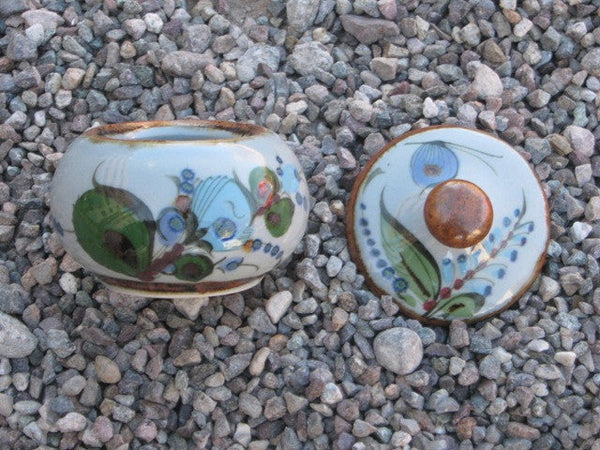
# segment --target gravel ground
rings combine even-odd
[[[427,0],[244,0],[201,1],[186,5],[182,0],[0,0],[0,409],[0,447],[20,449],[39,448],[175,449],[198,448],[364,449],[379,448],[456,449],[600,449],[600,344],[596,338],[600,322],[600,191],[596,185],[600,164],[596,146],[600,77],[600,20],[597,0]],[[255,122],[278,132],[295,149],[309,182],[313,204],[307,233],[293,258],[250,291],[211,300],[209,305],[128,297],[109,292],[64,252],[48,215],[48,188],[55,168],[70,140],[92,125],[134,120],[183,118],[188,116]],[[385,142],[414,128],[446,123],[487,130],[508,141],[533,164],[550,199],[552,226],[548,260],[532,289],[507,312],[472,326],[455,320],[449,327],[427,327],[399,315],[392,298],[373,296],[350,259],[345,236],[345,204],[358,171]]]

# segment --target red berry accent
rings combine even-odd
[[[437,304],[436,300],[430,299],[423,304],[423,307],[425,311],[431,311]]]
[[[451,289],[449,287],[445,287],[440,290],[439,297],[442,299],[446,299],[450,297],[451,293]]]
[[[456,279],[453,286],[455,290],[461,289],[464,284],[464,281],[461,279]]]

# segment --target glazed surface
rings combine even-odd
[[[456,319],[474,320],[488,316],[508,306],[536,277],[544,257],[549,235],[547,205],[539,183],[524,159],[505,143],[487,134],[462,128],[440,127],[413,133],[393,142],[374,158],[355,185],[349,212],[351,251],[375,290],[394,296],[407,314],[429,321],[440,322]],[[461,194],[439,199],[439,191],[448,183],[474,187],[466,197]],[[427,215],[437,216],[429,221],[437,227],[433,235],[427,222]],[[452,209],[442,219],[444,207],[453,205]],[[432,205],[440,201],[445,204],[432,211]],[[474,234],[473,239],[460,233],[469,231]]]
[[[308,194],[305,180],[295,156],[276,135],[267,132],[234,139],[190,140],[190,135],[218,137],[225,132],[220,128],[196,131],[188,126],[169,125],[111,134],[112,139],[99,139],[85,135],[75,141],[61,162],[52,190],[52,209],[57,228],[61,231],[65,248],[81,263],[97,274],[114,279],[124,279],[143,287],[144,283],[160,283],[164,286],[185,283],[218,283],[220,290],[227,290],[227,282],[258,277],[271,269],[290,254],[303,234],[308,214]],[[178,130],[183,139],[144,145],[148,136],[177,136]]]

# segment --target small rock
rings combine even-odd
[[[34,59],[37,55],[37,46],[33,41],[24,34],[17,32],[9,34],[8,44],[6,48],[6,56],[13,61],[25,61]]]
[[[376,432],[377,428],[372,425],[364,420],[359,419],[354,422],[352,429],[352,434],[359,438],[363,438],[368,436]]]
[[[0,415],[6,417],[10,416],[12,414],[13,410],[13,398],[11,395],[4,393],[0,393]]]
[[[535,428],[522,423],[516,422],[509,422],[506,431],[508,436],[518,438],[526,439],[531,442],[536,440],[540,438],[540,431]]]
[[[252,433],[250,425],[243,423],[238,423],[235,431],[233,437],[234,440],[244,447],[248,447],[252,438]]]
[[[144,419],[137,427],[134,433],[136,437],[146,442],[150,442],[155,439],[158,433],[157,427],[155,423],[148,419]]]
[[[575,222],[569,231],[569,235],[574,243],[579,243],[583,241],[590,234],[594,227],[590,224],[585,222]]]
[[[54,31],[59,26],[64,24],[64,19],[59,15],[55,12],[42,8],[33,10],[26,11],[20,16],[24,19],[27,26],[32,26],[36,24],[41,24],[44,28],[44,30]]]
[[[66,381],[62,386],[62,391],[64,395],[71,396],[77,396],[82,392],[86,385],[86,380],[83,376],[79,375],[75,375]]]
[[[277,324],[286,313],[288,309],[292,302],[293,297],[291,291],[280,291],[268,299],[265,305],[265,309],[271,320],[272,324]]]
[[[82,431],[87,426],[87,420],[85,416],[76,412],[68,412],[65,416],[61,418],[56,421],[56,425],[59,431],[63,433],[76,432]]]
[[[367,45],[374,43],[387,37],[394,37],[399,35],[400,31],[398,26],[395,22],[381,19],[367,18],[362,16],[350,15],[343,15],[340,18],[344,30],[355,37],[361,43]]]
[[[118,383],[121,379],[121,372],[118,365],[112,360],[102,355],[98,355],[95,359],[95,364],[94,364],[98,381],[109,384],[113,384]]]
[[[277,71],[280,61],[280,55],[279,50],[275,47],[264,44],[258,44],[249,48],[238,60],[236,64],[236,70],[239,80],[243,82],[248,82],[255,78],[257,69],[260,64],[263,64],[267,66],[275,72]]]
[[[541,279],[539,290],[539,294],[544,302],[547,302],[552,299],[559,295],[561,291],[561,287],[559,282],[549,277],[544,275]]]
[[[143,19],[146,25],[148,31],[152,33],[159,34],[163,28],[164,22],[158,14],[150,12],[144,15]]]
[[[449,331],[449,342],[452,347],[457,348],[461,348],[466,347],[470,345],[470,341],[468,331],[465,322],[457,320],[453,320],[450,324]]]
[[[311,42],[299,44],[295,46],[292,55],[289,56],[288,61],[295,71],[304,76],[312,75],[316,75],[323,71],[328,72],[331,68],[334,62],[333,58],[329,53],[324,45],[318,42]]]
[[[71,273],[64,273],[59,280],[59,284],[62,289],[67,293],[72,294],[76,294],[79,288],[80,284],[80,280]]]
[[[323,391],[321,395],[321,400],[326,404],[330,405],[334,405],[338,403],[344,399],[343,394],[338,386],[334,383],[329,383],[325,384]]]
[[[386,81],[390,81],[395,79],[397,71],[398,61],[396,58],[378,57],[372,59],[369,65],[371,69],[381,80]]]
[[[596,77],[600,77],[600,48],[594,47],[589,50],[584,56],[581,61],[581,67],[592,75]]]
[[[190,78],[194,75],[194,73],[209,64],[214,62],[211,56],[207,54],[198,54],[188,51],[180,50],[178,51],[168,52],[163,59],[161,67],[163,71],[171,75]]]
[[[177,298],[173,299],[173,303],[176,309],[190,320],[195,321],[199,317],[200,311],[203,307],[207,305],[209,301],[209,297],[192,297],[190,298]]]
[[[388,370],[401,375],[405,375],[414,371],[420,365],[423,355],[423,350],[422,343],[417,333],[407,328],[398,327],[382,331],[375,339],[373,345],[376,358],[379,363]]]
[[[301,33],[307,30],[315,21],[319,8],[320,0],[288,0],[286,3],[286,13],[288,24],[293,31],[297,33]]]
[[[484,64],[480,64],[476,70],[474,79],[471,85],[480,98],[485,99],[492,97],[500,97],[503,91],[503,86],[499,76],[493,69]]]
[[[184,45],[184,50],[186,50],[195,53],[202,53],[206,51],[210,44],[212,34],[209,26],[204,24],[199,24],[195,25],[191,25],[185,28],[183,35]]]
[[[10,358],[24,358],[31,354],[37,346],[38,340],[22,322],[0,311],[0,356]]]
[[[92,428],[95,436],[97,437],[99,441],[104,443],[109,441],[114,435],[113,425],[109,418],[105,416],[98,416],[95,420]]]
[[[298,264],[296,269],[298,277],[303,280],[317,298],[322,299],[326,297],[328,289],[321,280],[314,264],[309,258],[306,258]]]
[[[249,369],[250,374],[254,376],[258,376],[263,373],[267,359],[271,352],[271,350],[267,347],[262,347],[256,352],[252,359],[250,364]]]
[[[592,132],[579,126],[573,125],[569,125],[565,130],[565,134],[575,153],[582,158],[588,158],[592,156],[594,152],[595,139]]]

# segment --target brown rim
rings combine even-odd
[[[497,315],[509,308],[525,293],[534,282],[540,273],[545,260],[550,238],[550,226],[549,205],[540,181],[537,175],[526,160],[511,146],[503,140],[490,133],[465,127],[449,125],[437,125],[410,131],[394,139],[387,144],[371,158],[357,176],[350,194],[346,216],[346,234],[351,257],[371,290],[379,296],[386,295],[392,296],[403,314],[426,324],[437,325],[449,325],[451,321],[439,319],[423,317],[407,308],[394,296],[380,288],[371,278],[364,264],[356,243],[357,239],[354,226],[354,215],[358,191],[373,165],[390,149],[400,142],[412,136],[432,130],[448,128],[459,129],[480,133],[497,140],[506,145],[526,163],[540,188],[544,202],[546,229],[548,237],[544,246],[544,250],[534,266],[531,277],[524,283],[522,288],[501,308],[488,314],[470,319],[459,319],[467,323],[474,323]]]
[[[194,284],[176,283],[146,282],[124,279],[120,279],[103,275],[98,275],[99,279],[109,285],[113,285],[121,288],[152,293],[166,293],[179,294],[192,293],[204,295],[217,295],[221,292],[237,288],[261,279],[263,275],[253,278],[246,278],[237,280],[222,282],[201,282]]]
[[[254,124],[215,120],[183,119],[185,120],[126,122],[99,126],[85,131],[82,135],[98,142],[111,142],[129,144],[149,144],[173,142],[185,143],[235,142],[245,138],[270,133],[268,129]],[[169,127],[185,127],[189,128],[218,130],[232,133],[231,137],[203,139],[187,139],[183,140],[163,139],[145,139],[114,137],[117,135],[138,130],[144,130],[152,128],[166,128]]]

